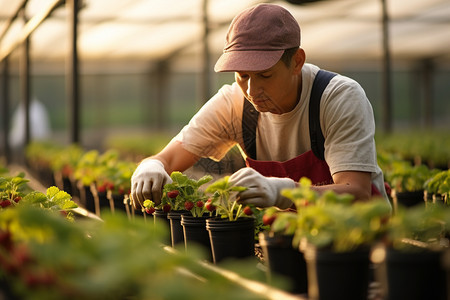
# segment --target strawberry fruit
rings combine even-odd
[[[248,215],[249,216],[253,215],[253,212],[250,206],[246,206],[243,210],[244,214]]]
[[[177,190],[174,190],[167,192],[167,196],[170,198],[172,198],[172,199],[177,197],[179,195],[179,191]]]
[[[212,204],[212,200],[211,199],[207,199],[209,200],[206,203],[206,209],[211,212],[215,210],[217,208]]]
[[[184,204],[185,209],[189,211],[194,207],[194,203],[190,201],[186,201]]]
[[[155,212],[155,208],[154,207],[150,207],[145,209],[146,213],[150,215],[154,213]]]
[[[274,221],[276,219],[276,215],[263,215],[262,220],[264,225],[271,225]]]
[[[163,205],[163,211],[166,213],[170,212],[171,208],[171,205],[170,204],[167,204]]]

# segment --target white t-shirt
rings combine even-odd
[[[325,89],[321,99],[320,112],[320,122],[325,141],[325,159],[330,169],[331,174],[343,171],[357,171],[370,172],[372,176],[372,182],[386,198],[383,175],[378,165],[374,138],[375,128],[374,117],[372,107],[362,88],[356,81],[342,75],[338,75],[333,78]],[[217,160],[223,158],[230,148],[238,143],[241,149],[244,149],[242,130],[243,94],[236,82],[231,85],[224,85],[196,114],[174,139],[181,142],[185,149],[201,157],[207,157]],[[257,160],[284,161],[291,159],[311,149],[309,133],[309,101],[312,85],[319,68],[311,64],[304,64],[302,71],[302,89],[299,103],[292,111],[282,114],[260,113],[256,135]]]

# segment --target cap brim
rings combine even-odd
[[[218,60],[215,65],[214,70],[216,72],[225,72],[248,71],[261,71],[266,70],[270,68],[276,64],[280,59],[284,52],[284,50],[274,50],[270,51],[231,51],[223,53]]]

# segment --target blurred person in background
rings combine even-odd
[[[303,175],[311,179],[316,191],[333,190],[338,193],[353,194],[356,200],[368,200],[374,195],[382,196],[388,201],[382,172],[378,165],[374,139],[375,125],[372,107],[361,86],[355,81],[347,77],[321,69],[317,66],[307,63],[305,51],[300,47],[301,36],[299,24],[289,11],[280,6],[272,4],[260,4],[240,12],[232,21],[228,30],[224,49],[214,68],[216,72],[235,72],[235,82],[224,86],[208,101],[160,153],[145,159],[140,163],[133,174],[131,194],[135,207],[139,208],[147,198],[159,205],[163,186],[171,181],[169,174],[174,171],[185,171],[203,157],[219,160],[237,143],[248,165],[231,175],[230,180],[233,184],[248,188],[238,196],[240,202],[261,207],[276,206],[285,210],[294,204],[280,194],[282,189],[295,187]]]
[[[35,97],[34,97],[30,103],[29,109],[30,135],[30,139],[35,141],[40,140],[46,140],[50,138],[51,132],[51,128],[48,113],[44,104]],[[11,130],[9,136],[9,142],[12,148],[16,148],[23,147],[25,143],[25,109],[23,103],[20,103],[13,115],[12,118]]]

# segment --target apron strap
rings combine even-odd
[[[244,149],[247,156],[253,159],[256,159],[256,130],[258,121],[259,113],[254,107],[251,103],[244,98],[244,103],[242,119],[243,142],[244,142],[245,149]]]
[[[312,150],[315,156],[324,161],[324,139],[320,125],[320,103],[323,92],[331,79],[338,74],[324,70],[319,70],[314,80],[311,93],[309,108],[309,126],[311,145]],[[243,140],[245,149],[244,150],[248,157],[256,160],[256,130],[258,121],[259,113],[253,106],[251,103],[244,98],[243,109],[242,122]]]
[[[322,160],[325,160],[324,153],[324,137],[321,129],[320,122],[320,105],[321,99],[323,92],[330,81],[333,77],[338,74],[324,70],[319,70],[314,80],[311,92],[309,107],[309,129],[310,135],[311,149],[316,157]]]

